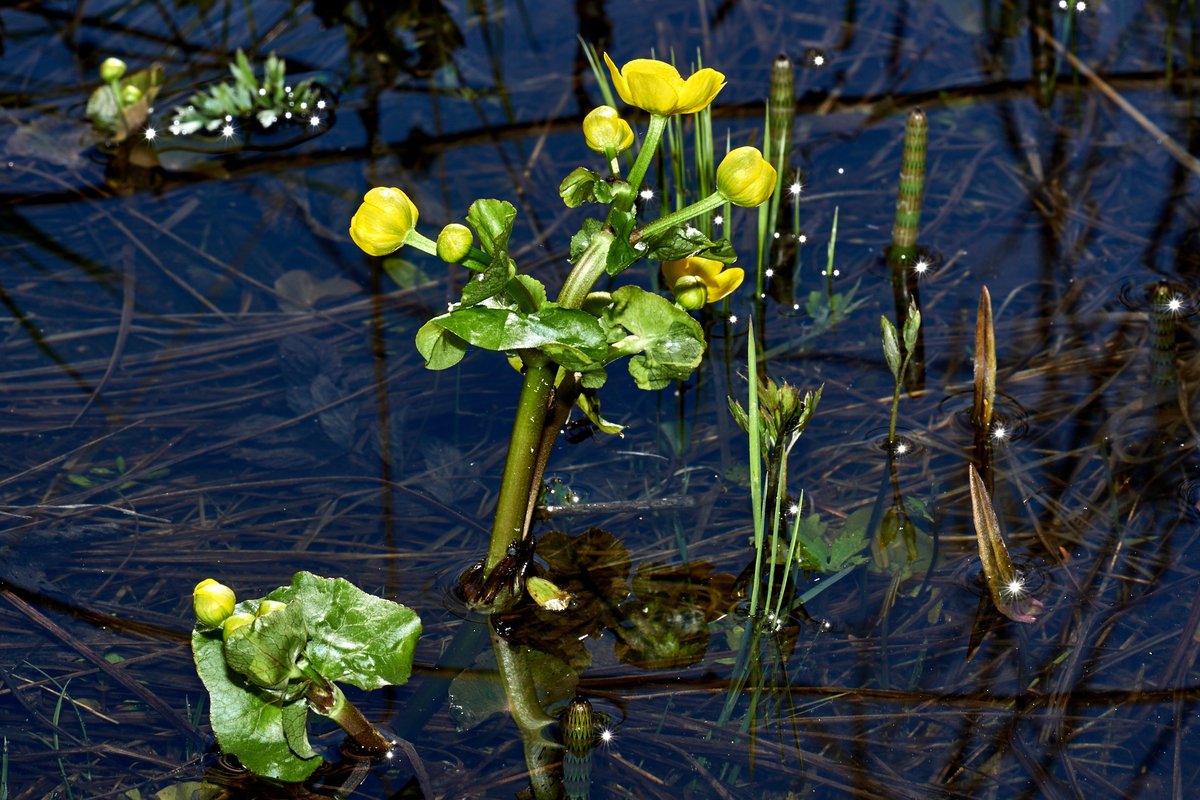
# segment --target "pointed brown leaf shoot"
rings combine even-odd
[[[969,482],[975,532],[986,583],[997,610],[1016,622],[1031,623],[1036,621],[1036,616],[1043,608],[1043,604],[1028,593],[1021,576],[1015,567],[1002,537],[997,516],[986,488],[973,464],[969,464]]]
[[[989,430],[993,415],[996,386],[996,353],[990,293],[985,285],[981,290],[977,316],[974,358],[974,403],[972,419],[985,433]]]

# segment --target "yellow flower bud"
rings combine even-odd
[[[218,626],[231,614],[236,604],[236,596],[232,589],[210,578],[199,582],[195,587],[193,593],[193,602],[195,615],[198,621],[207,626],[212,627]]]
[[[124,105],[131,105],[138,102],[143,96],[142,90],[136,86],[129,83],[122,87],[120,92],[121,100]]]
[[[694,300],[695,283],[683,280],[688,277],[699,279],[703,284],[707,303],[714,303],[724,298],[740,286],[744,278],[744,272],[741,268],[725,266],[722,262],[698,256],[694,256],[682,260],[663,262],[661,270],[666,281],[673,290],[681,305],[692,310],[699,307],[690,305]],[[691,293],[686,302],[680,294],[680,288]]]
[[[444,227],[438,236],[436,246],[436,256],[447,263],[461,263],[469,254],[474,242],[473,232],[467,226],[457,223],[450,223]]]
[[[279,610],[286,608],[287,604],[282,602],[266,599],[261,602],[256,612],[256,617],[261,617]]]
[[[707,288],[703,279],[695,275],[684,275],[677,280],[671,289],[677,301],[685,310],[699,310],[707,303]]]
[[[700,69],[685,81],[674,67],[664,62],[651,59],[636,59],[627,63],[619,70],[606,52],[604,57],[618,93],[624,102],[659,116],[694,113],[710,105],[725,84],[725,75],[709,68]]]
[[[376,256],[386,255],[400,248],[415,227],[418,219],[418,210],[404,192],[395,188],[376,187],[367,192],[362,203],[352,218],[349,231],[352,239],[365,253]]]
[[[102,62],[99,68],[99,74],[102,80],[108,83],[120,79],[125,73],[127,68],[125,62],[118,58],[113,57],[109,57]]]
[[[237,613],[229,616],[222,622],[222,636],[223,640],[228,640],[237,630],[250,624],[255,620],[254,616],[248,613]]]
[[[716,179],[718,192],[727,200],[738,206],[749,207],[759,206],[769,198],[773,192],[777,181],[777,174],[775,168],[767,162],[757,148],[747,146],[735,149],[726,156],[718,167]]]
[[[568,609],[572,598],[571,594],[559,588],[552,582],[546,579],[534,576],[527,579],[526,588],[533,600],[543,609],[554,612],[560,612]]]
[[[620,117],[617,111],[610,106],[602,105],[589,112],[583,120],[582,126],[587,146],[597,153],[607,154],[610,149],[615,154],[623,153],[633,145],[634,135],[628,123]]]

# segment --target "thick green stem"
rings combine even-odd
[[[393,743],[381,734],[347,698],[337,685],[323,678],[321,682],[312,682],[306,696],[312,710],[333,720],[362,748],[385,753],[392,748]]]
[[[674,226],[704,214],[717,208],[725,202],[725,198],[717,191],[707,197],[668,215],[661,217],[634,233],[630,238],[635,242],[647,237],[653,236]]]
[[[496,510],[485,568],[488,575],[504,556],[509,545],[524,536],[527,503],[536,469],[536,458],[548,409],[550,404],[557,367],[538,351],[523,351],[522,357],[525,364],[524,379],[518,403]]]
[[[521,354],[525,365],[525,375],[516,413],[485,566],[488,575],[504,556],[510,544],[523,538],[528,522],[530,498],[535,490],[534,484],[544,470],[544,460],[556,436],[557,426],[551,431],[546,431],[547,416],[551,408],[557,367],[538,351],[526,351]],[[609,250],[614,240],[613,234],[605,229],[595,234],[564,283],[558,302],[563,308],[579,308],[596,281],[603,273]]]
[[[631,198],[635,197],[643,179],[656,152],[666,126],[667,117],[651,114],[648,130],[636,160],[629,174],[628,181],[632,187]]]

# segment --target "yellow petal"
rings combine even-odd
[[[691,274],[688,270],[688,259],[673,261],[666,261],[662,263],[661,269],[665,282],[668,287],[673,287],[681,277]]]
[[[709,284],[708,297],[708,302],[712,303],[721,300],[739,287],[744,279],[744,272],[742,268],[732,267],[724,270]]]
[[[711,290],[713,288],[715,280],[725,267],[723,263],[719,261],[698,256],[693,256],[686,259],[688,266],[688,273],[702,278]]]
[[[613,83],[619,95],[626,104],[631,105],[636,105],[632,99],[626,82],[621,72],[606,52],[603,56],[609,70]]]
[[[695,113],[709,106],[725,85],[725,75],[711,68],[704,68],[690,76],[686,81],[680,93],[679,106],[674,113]]]
[[[633,100],[632,104],[656,115],[667,116],[674,114],[678,104],[678,91],[683,88],[683,81],[676,72],[673,76],[665,75],[659,70],[644,69],[632,70],[627,69],[626,81]],[[675,71],[667,65],[661,63],[674,73]]]
[[[360,207],[352,218],[349,232],[354,242],[366,253],[377,256],[389,254],[403,245],[408,234],[415,228],[418,217],[417,208],[403,191],[394,188],[376,187],[367,192]]]

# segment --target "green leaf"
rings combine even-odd
[[[590,242],[593,235],[603,228],[603,223],[599,220],[592,218],[587,218],[583,223],[579,231],[572,236],[570,244],[569,259],[567,259],[574,264],[587,247]]]
[[[881,315],[881,326],[885,358],[895,380],[899,380],[901,365],[901,356],[896,329],[892,321]]]
[[[917,338],[921,323],[921,314],[919,309],[914,303],[910,303],[908,310],[908,315],[903,327],[903,337],[905,345],[905,352],[910,354],[914,352],[916,345]]]
[[[469,343],[487,350],[504,351],[533,348],[542,349],[557,360],[561,357],[567,360],[561,364],[571,369],[584,369],[596,362],[602,362],[607,352],[607,344],[603,328],[597,319],[580,310],[565,309],[549,303],[533,314],[523,314],[511,309],[480,305],[456,309],[431,321],[444,328]]]
[[[331,681],[348,683],[365,690],[406,683],[410,675],[414,650],[421,631],[421,624],[417,614],[403,605],[368,594],[344,579],[328,579],[303,571],[294,574],[291,587],[283,587],[270,594],[267,598],[288,603],[288,609],[267,615],[264,620],[287,612],[295,606],[306,622],[311,636],[305,653],[311,666]]]
[[[526,289],[530,295],[535,301],[539,308],[547,304],[548,300],[547,292],[544,284],[532,277],[526,275],[518,274],[516,278]]]
[[[728,240],[724,239],[714,242],[704,235],[702,231],[687,224],[683,224],[668,229],[651,240],[645,240],[647,245],[645,256],[648,260],[667,261],[677,260],[697,255],[726,263],[731,263],[736,260],[736,254]]]
[[[282,708],[287,705],[304,705],[304,699],[282,702],[267,693],[252,689],[238,676],[227,668],[220,630],[209,633],[193,631],[192,646],[197,671],[210,696],[210,718],[214,734],[223,751],[235,755],[247,768],[260,775],[288,782],[304,781],[323,762],[319,756],[301,757],[290,748],[284,730]],[[253,613],[253,605],[242,603],[237,610]]]
[[[230,65],[231,72],[238,85],[250,92],[256,93],[259,87],[251,65],[243,50],[239,48],[236,54],[235,62]]]
[[[631,212],[623,212],[614,208],[609,214],[609,221],[613,228],[615,239],[609,250],[605,267],[608,274],[614,276],[622,272],[642,257],[646,251],[648,246],[641,242],[637,247],[630,244],[629,238],[636,225],[636,216]]]
[[[685,312],[661,296],[647,292],[635,286],[624,286],[612,293],[613,304],[606,314],[609,323],[627,330],[631,336],[615,345],[617,352],[625,354],[636,353],[630,360],[629,370],[640,388],[651,390],[664,388],[673,380],[686,380],[700,363],[705,347],[704,333],[700,325]]]
[[[284,704],[281,708],[281,718],[283,731],[289,748],[299,757],[303,759],[311,758],[316,755],[309,742],[307,734],[307,718],[308,708],[306,702],[294,702]]]
[[[225,658],[229,668],[245,677],[251,683],[264,688],[277,691],[282,690],[291,678],[296,676],[298,658],[308,642],[308,634],[301,609],[290,607],[261,617],[225,640]]]
[[[599,183],[603,184],[603,178],[598,174],[583,167],[577,167],[560,183],[559,194],[567,208],[575,208],[586,202],[596,202],[595,186]]]
[[[471,204],[467,217],[467,222],[474,230],[483,250],[495,259],[497,253],[502,253],[507,260],[507,246],[516,215],[515,207],[508,202],[491,199],[480,199]]]
[[[594,392],[581,392],[576,399],[576,404],[596,427],[608,434],[619,434],[624,430],[625,426],[608,421],[600,413],[600,401]]]
[[[501,293],[516,273],[516,268],[512,261],[504,253],[503,258],[495,257],[492,262],[483,272],[474,274],[464,287],[462,294],[462,305],[467,306],[473,306]]]
[[[439,325],[435,319],[428,322],[419,329],[415,338],[416,347],[424,359],[426,368],[432,370],[442,370],[457,365],[465,355],[468,343],[458,336]]]

